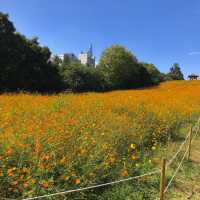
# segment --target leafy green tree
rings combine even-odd
[[[138,87],[142,87],[154,85],[155,84],[152,80],[152,79],[151,75],[148,71],[143,65],[144,64],[138,63],[139,67],[139,79],[138,83],[139,83]]]
[[[57,55],[55,56],[51,59],[52,64],[57,65],[58,66],[62,64],[62,61]]]
[[[75,61],[68,56],[69,55],[64,55],[63,65],[68,65],[72,63],[73,62],[77,62]]]
[[[144,86],[146,82],[149,82],[149,76],[147,72],[144,68],[144,67],[139,64],[136,58],[132,53],[122,46],[118,45],[114,45],[109,48],[105,49],[101,56],[98,67],[101,69],[104,75],[106,82],[107,83],[109,88],[125,89],[137,87]],[[145,75],[147,79],[145,81]]]
[[[80,62],[74,62],[70,64],[63,68],[62,75],[66,89],[71,89],[74,91],[80,92],[89,91],[99,91],[103,90],[103,84],[102,75],[99,71],[94,68],[88,67],[79,63]]]
[[[154,64],[146,63],[141,63],[143,67],[144,66],[145,67],[151,78],[151,80],[152,84],[156,84],[156,85],[163,81],[164,78],[162,74],[156,67]]]
[[[0,13],[0,91],[16,91],[20,90],[33,91],[40,91],[42,92],[58,90],[61,88],[61,82],[58,71],[57,66],[51,64],[50,59],[51,53],[47,47],[41,47],[38,42],[38,38],[28,39],[19,33],[17,33],[13,24],[8,18],[8,15]]]
[[[101,56],[99,63],[99,65],[102,71],[103,72],[108,83],[111,88],[127,88],[130,83],[130,79],[132,79],[133,71],[136,64],[137,66],[137,61],[135,57],[128,50],[121,46],[117,45],[114,45],[109,48],[105,49]]]
[[[166,75],[166,79],[169,80],[184,80],[184,77],[182,72],[181,71],[180,65],[178,63],[174,63],[170,69],[170,72]]]
[[[0,12],[0,91],[16,91],[20,90],[45,92],[54,91],[70,88],[75,91],[99,91],[113,89],[125,89],[146,86],[160,82],[159,71],[152,65],[139,63],[134,55],[124,47],[119,45],[114,45],[104,51],[101,56],[99,64],[97,68],[90,68],[81,64],[80,61],[72,59],[66,55],[63,62],[56,56],[53,61],[50,59],[51,53],[48,47],[41,47],[37,38],[28,39],[23,35],[17,33],[13,24],[7,17],[9,16]],[[173,74],[177,74],[177,67],[170,71],[170,77]]]

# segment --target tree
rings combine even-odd
[[[69,64],[75,61],[68,56],[69,55],[64,55],[63,64],[66,65],[71,65]]]
[[[52,57],[54,58],[51,59],[52,64],[57,65],[58,66],[62,64],[62,60],[56,55]]]
[[[43,92],[57,90],[61,87],[61,82],[58,71],[57,66],[51,64],[50,59],[51,51],[46,47],[42,47],[40,46],[37,38],[29,39],[19,33],[16,33],[15,28],[12,22],[8,20],[8,15],[0,13],[0,91],[16,91],[20,90],[33,91],[39,91]]]
[[[97,70],[94,68],[88,67],[79,63],[80,62],[74,62],[69,65],[66,66],[62,72],[63,80],[64,80],[65,88],[72,89],[72,90],[77,92],[92,91],[99,91],[103,90],[103,77],[101,73]]]
[[[180,65],[178,63],[174,63],[170,69],[170,72],[166,75],[166,79],[169,80],[184,80],[184,77],[182,72],[181,71]]]
[[[138,87],[143,87],[153,85],[155,84],[152,80],[151,74],[149,72],[143,65],[144,64],[138,63],[139,67],[140,65],[139,70],[139,79],[138,83],[139,83]]]
[[[138,62],[136,58],[132,53],[122,46],[118,45],[114,45],[109,48],[105,49],[101,56],[99,63],[99,67],[103,73],[105,77],[105,79],[110,88],[121,89],[138,87],[144,84],[140,82],[141,75],[140,77],[140,74],[141,66]]]
[[[156,85],[160,83],[162,81],[163,81],[164,78],[162,74],[156,67],[154,64],[146,63],[141,63],[145,68],[150,75],[152,84],[156,84]]]
[[[8,20],[8,14],[3,14],[5,13],[0,12],[0,35],[3,36],[5,35],[14,33],[16,31],[14,26],[13,23]]]

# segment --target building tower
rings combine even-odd
[[[81,63],[90,67],[95,67],[95,57],[93,55],[93,48],[91,43],[89,50],[86,52],[81,52],[80,56],[79,54],[79,59],[81,62]]]
[[[93,57],[93,48],[91,43],[88,53],[88,55],[91,57]]]

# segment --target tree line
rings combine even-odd
[[[104,91],[118,89],[126,89],[144,87],[158,84],[163,81],[170,80],[184,80],[179,64],[175,63],[170,69],[170,72],[166,74],[160,72],[154,64],[139,62],[133,53],[124,47],[119,45],[114,45],[104,50],[101,56],[98,64],[95,68],[83,65],[77,60],[66,58],[62,62],[59,58],[51,59],[51,53],[48,47],[42,47],[39,43],[37,38],[28,39],[20,33],[16,32],[14,25],[9,19],[8,15],[0,12],[0,92],[16,92],[20,91],[37,92],[59,92],[69,89],[76,92],[91,91]]]

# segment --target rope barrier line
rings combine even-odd
[[[153,175],[161,172],[159,171],[161,170],[156,170],[139,176],[131,177],[126,179],[122,179],[117,181],[110,182],[97,185],[91,186],[86,187],[77,189],[69,190],[61,192],[59,192],[47,195],[40,196],[28,198],[22,199],[23,200],[33,200],[38,199],[55,196],[72,193],[74,192],[78,192],[93,189],[103,187],[110,185],[118,184],[119,183],[128,181],[141,178],[147,176]],[[189,133],[182,143],[179,147],[178,151],[174,154],[174,155],[169,161],[167,164],[167,166],[168,168],[175,159],[181,151],[186,142],[189,137]],[[167,186],[165,190],[165,194],[167,191],[167,190],[171,184],[173,180],[178,172],[187,153],[188,151],[188,149],[187,149],[179,165],[170,181]],[[198,131],[197,129],[195,136],[197,135]],[[197,127],[196,125],[195,127]]]
[[[189,134],[188,134],[185,139],[179,147],[178,151],[174,154],[174,156],[170,159],[166,165],[166,168],[168,168],[172,163],[181,151],[184,146],[184,145],[187,141],[188,137],[189,139]],[[197,124],[193,127],[196,129],[197,128],[195,135],[196,135],[199,130],[198,122],[199,123],[198,121]]]
[[[172,183],[172,182],[177,174],[186,156],[188,152],[189,148],[190,147],[188,147],[185,152],[179,164],[174,173],[172,177],[168,183],[168,184],[165,189],[164,192],[165,193],[166,193]],[[196,132],[192,140],[192,143],[197,136],[199,131],[199,126],[194,126],[198,128],[197,129]]]
[[[45,198],[50,197],[67,194],[77,192],[93,189],[103,187],[110,185],[118,184],[124,182],[133,180],[148,176],[155,175],[153,174],[158,174],[162,171],[159,169],[158,169],[151,172],[146,173],[142,175],[134,176],[136,177],[131,177],[124,179],[119,180],[105,183],[91,186],[81,188],[77,189],[68,190],[60,192],[53,193],[51,194],[43,195],[35,197],[25,198],[20,200],[33,200]],[[164,192],[166,193],[172,182],[179,170],[186,156],[189,149],[190,148],[187,148],[180,162],[178,167],[176,168],[175,172],[172,177],[168,183],[167,187],[166,187]],[[189,137],[189,133],[187,136],[180,146],[178,150],[169,161],[166,166],[167,167],[169,167],[176,158],[181,151],[186,142]],[[195,130],[197,128],[195,135],[192,140],[192,142],[197,135],[199,131],[200,128],[198,124],[194,126]],[[199,124],[200,120],[198,123]]]
[[[66,194],[88,190],[98,188],[110,185],[118,184],[119,183],[128,181],[141,178],[144,177],[149,176],[160,173],[160,170],[156,170],[145,174],[133,177],[130,177],[126,179],[122,179],[117,181],[110,182],[97,185],[85,187],[84,188],[74,189],[61,192],[54,193],[47,195],[45,195],[34,197],[22,199],[23,200],[32,200],[39,199],[43,198],[56,196]]]
[[[15,199],[7,198],[1,197],[1,200],[17,200]]]
[[[183,147],[189,137],[189,134],[188,134],[185,139],[181,144],[179,147],[178,151],[174,154],[174,156],[170,159],[166,165],[167,169],[168,168],[177,156],[179,154]],[[195,125],[194,128],[198,127],[199,126]]]
[[[164,192],[165,193],[166,193],[171,184],[178,172],[180,168],[181,167],[184,160],[186,156],[189,149],[188,147],[184,154],[179,164],[174,173],[172,177],[168,183],[168,184],[165,189]]]
[[[197,129],[195,134],[193,138],[192,139],[192,144],[194,140],[197,136],[199,132],[200,128],[198,125],[197,128]]]
[[[178,151],[174,154],[174,155],[168,162],[166,166],[166,168],[168,168],[176,158],[181,151],[184,146],[186,142],[189,137],[189,134],[188,134],[184,141],[182,143],[179,147]]]

